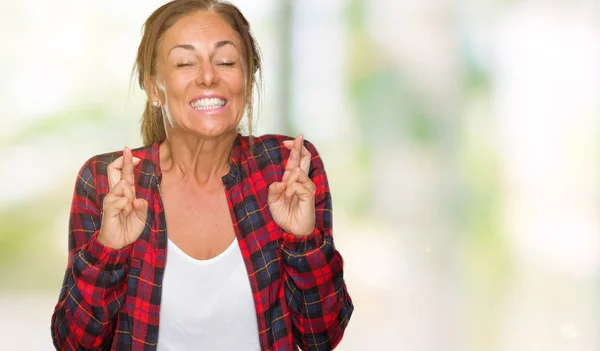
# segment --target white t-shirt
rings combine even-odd
[[[221,254],[209,260],[197,260],[187,255],[169,239],[167,250],[167,258],[163,281],[160,314],[157,351],[206,350],[217,351],[260,350],[256,311],[247,271],[237,239]]]

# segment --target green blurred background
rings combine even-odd
[[[588,351],[600,349],[600,220],[600,3],[596,0],[243,0],[235,1],[250,21],[264,55],[264,93],[256,133],[304,134],[321,152],[330,178],[334,202],[336,243],[345,260],[345,278],[357,309],[338,350],[383,350]],[[3,125],[0,131],[0,330],[3,350],[52,350],[48,323],[61,286],[67,254],[68,214],[76,173],[85,160],[94,154],[142,145],[138,127],[146,95],[129,79],[144,19],[164,1],[0,0],[0,97]]]

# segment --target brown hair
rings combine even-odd
[[[250,29],[249,23],[237,7],[229,3],[216,0],[173,0],[154,11],[144,23],[144,31],[133,70],[133,75],[137,71],[138,82],[141,88],[145,90],[144,83],[154,78],[157,72],[157,55],[160,41],[165,32],[181,18],[198,11],[210,11],[221,15],[238,34],[242,45],[246,78],[246,95],[245,99],[250,143],[252,143],[252,124],[254,108],[253,101],[253,88],[255,84],[260,88],[261,80],[261,54]],[[141,133],[144,145],[149,145],[155,142],[162,141],[166,136],[162,114],[161,110],[152,106],[150,101],[147,101],[141,122]],[[256,72],[258,77],[255,79]]]

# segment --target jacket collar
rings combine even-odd
[[[249,147],[247,138],[238,133],[234,141],[233,146],[230,163],[230,169],[228,173],[222,177],[223,182],[227,189],[229,189],[235,184],[241,182],[241,162],[245,157],[244,150],[248,150]],[[162,172],[160,166],[160,154],[159,156],[160,145],[164,140],[152,144],[148,151],[150,154],[143,158],[151,162],[144,162],[142,166],[142,172],[152,176],[151,183],[152,188],[156,189],[161,182],[162,178]]]

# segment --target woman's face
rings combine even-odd
[[[178,20],[164,35],[158,51],[158,60],[157,75],[152,91],[159,96],[167,132],[180,131],[206,137],[215,137],[234,132],[243,114],[245,103],[245,83],[244,64],[241,44],[237,34],[221,16],[215,13],[202,11],[184,17]]]

